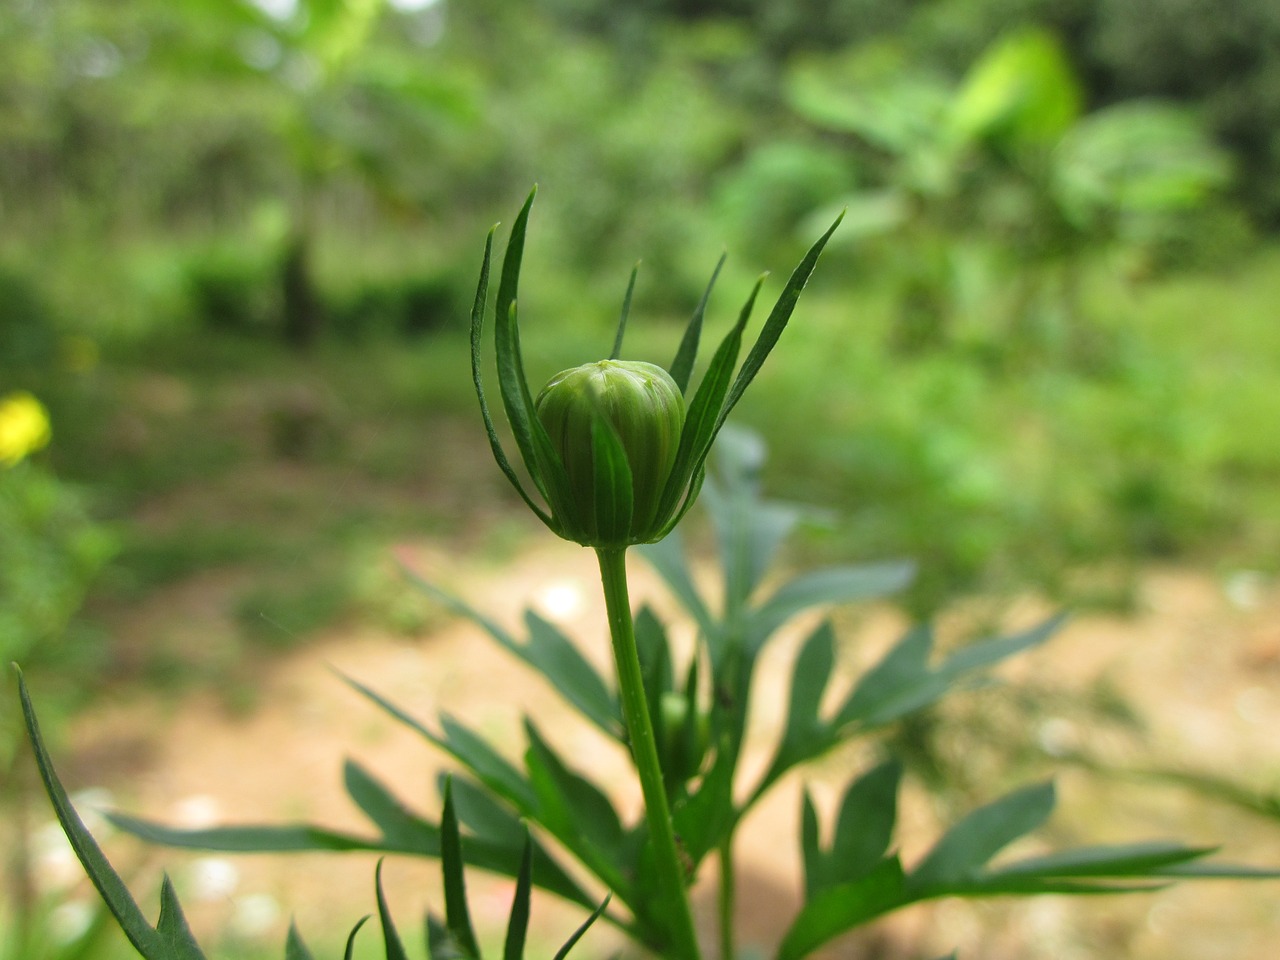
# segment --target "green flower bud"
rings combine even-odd
[[[568,501],[557,506],[568,537],[592,547],[620,547],[654,540],[671,517],[659,514],[661,499],[678,453],[686,413],[682,393],[669,374],[657,365],[636,361],[605,360],[575,367],[555,375],[535,400],[535,410],[566,470],[569,494]],[[616,502],[619,491],[597,490],[597,451],[592,429],[598,417],[610,426],[619,441],[631,474],[631,522],[618,521],[608,507]]]

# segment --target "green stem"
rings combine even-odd
[[[649,832],[662,889],[674,954],[682,960],[699,960],[700,954],[662,775],[654,732],[648,708],[630,608],[625,561],[625,549],[596,548],[598,557],[617,672],[619,692],[634,763],[641,783]]]

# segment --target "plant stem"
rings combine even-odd
[[[625,549],[598,548],[597,552],[606,604],[624,720],[627,728],[633,760],[641,783],[649,832],[662,889],[674,954],[684,960],[699,960],[700,954],[658,756],[657,747],[643,682],[630,607],[625,561]]]

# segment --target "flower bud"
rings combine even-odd
[[[537,396],[535,409],[567,471],[569,498],[560,507],[569,537],[592,547],[620,547],[656,539],[670,517],[659,515],[660,502],[678,453],[685,412],[683,394],[667,372],[654,364],[636,361],[605,360],[575,367],[555,375]],[[596,445],[593,438],[593,423],[602,416],[619,440],[631,473],[631,517],[624,529],[602,513],[616,498],[617,491],[596,490]]]

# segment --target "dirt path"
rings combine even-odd
[[[305,819],[340,828],[365,829],[340,787],[343,758],[356,757],[416,809],[436,812],[435,776],[447,765],[423,740],[386,718],[334,676],[334,669],[360,679],[426,721],[447,710],[515,753],[525,712],[578,765],[613,787],[625,812],[634,813],[637,797],[620,754],[576,721],[545,684],[468,625],[451,622],[412,642],[370,630],[338,630],[272,663],[259,678],[259,707],[243,715],[229,714],[224,700],[208,692],[173,703],[158,697],[104,704],[76,724],[67,774],[75,785],[107,786],[122,809],[186,824]],[[1238,576],[1227,591],[1209,575],[1157,570],[1143,580],[1141,611],[1135,618],[1083,617],[1048,646],[1012,665],[1007,677],[1056,689],[1087,692],[1105,675],[1152,724],[1145,760],[1212,770],[1266,789],[1280,784],[1280,589]],[[931,957],[953,949],[973,960],[1102,960],[1271,960],[1280,953],[1280,882],[1252,884],[1192,883],[1142,897],[970,904],[950,901],[906,911],[830,952],[831,957]],[[110,848],[128,863],[164,864],[174,875],[216,951],[219,938],[279,942],[291,912],[319,948],[325,936],[373,907],[371,857],[222,858],[144,849],[126,838],[114,838]],[[1268,821],[1172,788],[1107,781],[1069,766],[1059,775],[1059,832],[1103,843],[1174,836],[1193,842],[1223,842],[1225,859],[1280,865],[1280,821]],[[553,543],[498,569],[463,570],[448,556],[417,550],[413,559],[426,575],[443,580],[501,622],[514,626],[527,603],[564,625],[603,668],[608,658],[591,556],[578,548]],[[740,852],[743,870],[741,916],[745,942],[768,950],[795,907],[797,783],[785,783],[748,822]],[[393,908],[416,942],[415,916],[442,905],[436,865],[390,860],[385,879]],[[1034,717],[1030,738],[1053,752],[1081,745],[1126,757],[1124,744],[1074,718],[1049,712]],[[759,736],[766,741],[782,709],[794,635],[773,649],[761,671]],[[864,662],[893,638],[897,618],[882,610],[852,621],[845,654],[850,663]],[[477,875],[471,882],[477,922],[498,937],[510,896],[509,884]],[[908,862],[936,836],[936,807],[922,793],[905,809],[901,844]],[[535,906],[535,933],[549,946],[579,922],[577,912],[545,899]],[[812,772],[813,791],[821,806],[848,780],[852,755],[825,761]],[[651,574],[636,561],[636,595],[662,598]],[[604,956],[617,942],[607,931],[595,935],[582,956]],[[713,886],[708,876],[699,907],[709,920]],[[68,875],[51,853],[50,877]]]

